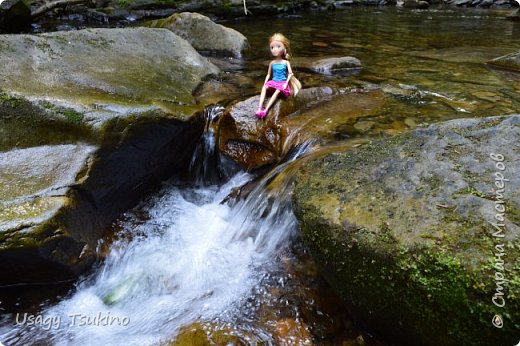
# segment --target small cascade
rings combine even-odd
[[[242,308],[262,284],[263,280],[277,264],[279,253],[289,246],[296,235],[297,223],[290,204],[291,176],[280,173],[311,148],[311,143],[306,143],[293,150],[287,160],[260,179],[246,197],[233,199],[229,198],[236,190],[253,181],[253,175],[240,172],[221,185],[210,185],[208,179],[215,174],[215,150],[211,127],[209,124],[191,166],[199,184],[189,187],[180,187],[173,182],[166,183],[160,192],[144,201],[121,219],[118,226],[122,229],[105,260],[95,272],[78,283],[74,293],[54,306],[43,308],[38,315],[56,322],[50,325],[19,323],[13,322],[10,327],[0,327],[0,339],[7,344],[98,345],[152,345],[166,343],[174,338],[179,329],[194,322],[211,320],[228,321],[240,319]],[[218,107],[208,109],[208,124],[223,110]],[[255,338],[271,343],[271,336],[260,330]],[[18,316],[18,322],[23,322],[23,316]]]
[[[198,186],[207,186],[221,183],[228,180],[231,176],[237,172],[237,166],[229,160],[224,159],[218,151],[216,147],[216,142],[215,129],[213,126],[214,122],[224,113],[224,107],[217,105],[212,105],[205,109],[202,116],[205,122],[204,131],[197,145],[189,167],[189,171],[194,183]]]

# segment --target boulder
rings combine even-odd
[[[0,284],[47,283],[74,278],[88,267],[96,256],[97,243],[114,219],[137,202],[147,192],[169,176],[186,176],[191,158],[205,125],[203,117],[195,116],[205,106],[196,102],[193,94],[202,81],[219,70],[196,52],[187,42],[168,30],[140,28],[136,29],[97,29],[36,35],[0,35],[0,73],[4,91],[0,93],[0,150],[3,164],[14,173],[2,176],[4,186],[24,186],[26,179],[22,173],[34,164],[40,170],[32,175],[41,177],[42,196],[31,190],[25,195],[1,198],[6,204],[0,242]],[[66,174],[67,180],[55,182],[48,170],[55,171],[58,178]],[[26,160],[16,160],[18,154]],[[48,158],[55,156],[57,161]]]
[[[419,9],[427,9],[429,6],[429,2],[425,1],[415,0],[406,0],[405,2],[404,0],[402,6],[406,8]]]
[[[194,111],[186,107],[195,103],[192,93],[205,77],[219,73],[219,69],[197,53],[188,42],[168,30],[143,28],[130,29],[91,29],[35,35],[0,35],[0,77],[4,91],[47,100],[57,99],[84,108],[81,112],[85,114],[89,110],[105,119],[109,112],[120,114],[125,108],[134,111],[136,107],[158,107],[170,112],[180,114],[184,109],[189,117]]]
[[[169,115],[158,112],[140,113],[139,118],[131,117],[108,121],[100,128],[72,122],[64,116],[69,110],[49,110],[23,99],[11,97],[0,101],[0,132],[8,134],[1,140],[0,169],[1,200],[3,212],[0,217],[0,270],[3,274],[0,279],[0,285],[26,283],[48,283],[75,278],[89,266],[97,256],[96,250],[98,242],[104,235],[110,223],[124,211],[133,206],[144,194],[164,180],[172,176],[182,177],[186,175],[192,155],[205,125],[196,117],[188,121],[173,118]],[[3,111],[10,106],[16,107],[9,112]]]
[[[2,207],[0,214],[0,253],[2,273],[2,283],[17,283],[10,280],[13,276],[31,278],[29,281],[47,282],[66,279],[83,270],[94,259],[92,248],[87,247],[87,241],[80,235],[72,234],[70,229],[60,218],[60,212],[67,208],[71,202],[68,193],[73,185],[85,178],[81,172],[91,159],[96,147],[87,145],[69,145],[43,146],[14,150],[0,153],[0,203]],[[29,272],[28,268],[43,267],[42,263],[46,263],[47,270]],[[53,275],[47,275],[52,270],[57,272]]]
[[[520,52],[513,52],[515,53],[508,54],[494,59],[488,62],[489,65],[513,71],[518,72],[520,71]]]
[[[366,326],[389,341],[402,345],[515,345],[520,327],[520,268],[515,259],[520,256],[520,163],[520,149],[517,144],[520,133],[520,115],[513,116],[454,120],[411,131],[402,135],[380,140],[355,150],[326,154],[299,167],[293,199],[303,238],[310,248],[320,270],[343,300],[359,324]]]
[[[261,167],[261,166],[278,162],[288,153],[290,149],[310,139],[328,141],[334,138],[336,130],[358,118],[377,114],[384,104],[384,95],[381,91],[361,92],[348,92],[344,93],[325,87],[304,89],[295,97],[279,100],[274,105],[264,120],[259,120],[254,114],[258,106],[259,95],[235,104],[228,108],[218,123],[218,144],[220,152],[237,162],[245,168],[249,170]]]
[[[168,29],[188,41],[196,50],[206,52],[215,53],[227,56],[240,57],[245,49],[249,46],[247,38],[236,30],[215,23],[209,18],[197,13],[184,12],[175,14],[165,19],[155,20],[148,23],[151,27]]]
[[[307,58],[296,58],[292,60],[292,65],[297,66],[299,70],[329,75],[336,74],[340,74],[340,75],[357,73],[363,68],[360,60],[354,57],[344,56],[346,57],[333,57],[316,60]]]

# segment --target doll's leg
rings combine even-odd
[[[259,104],[258,109],[259,112],[261,110],[264,102],[267,89],[268,88],[264,85],[261,92]]]
[[[280,90],[276,90],[271,97],[265,110],[266,110],[266,114],[270,108],[276,100],[279,94],[280,94]]]

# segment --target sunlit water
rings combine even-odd
[[[520,111],[520,77],[516,74],[491,68],[485,63],[493,58],[520,50],[520,23],[505,19],[512,10],[467,9],[443,7],[424,10],[412,10],[389,7],[350,7],[342,11],[311,13],[287,17],[256,18],[251,20],[227,21],[223,24],[238,30],[248,38],[251,48],[246,55],[247,63],[241,71],[257,83],[251,93],[257,93],[267,71],[266,63],[270,58],[267,40],[273,32],[282,32],[290,39],[294,58],[292,64],[304,87],[329,86],[335,88],[352,87],[385,89],[385,104],[377,113],[362,119],[353,118],[348,124],[338,124],[337,131],[352,135],[359,134],[357,123],[370,121],[373,125],[367,133],[377,134],[391,130],[403,131],[422,124],[457,118],[511,114]],[[351,56],[360,59],[363,67],[359,73],[351,75],[320,75],[301,68],[306,63],[320,58]]]

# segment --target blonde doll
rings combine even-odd
[[[291,95],[295,96],[301,88],[301,83],[294,77],[291,66],[288,60],[290,59],[290,42],[283,34],[275,33],[270,39],[270,50],[275,59],[270,62],[267,74],[261,94],[258,109],[255,114],[260,118],[264,118],[278,97],[280,93],[284,96],[287,97]],[[266,108],[262,108],[265,98],[267,90],[275,90],[269,101]]]

